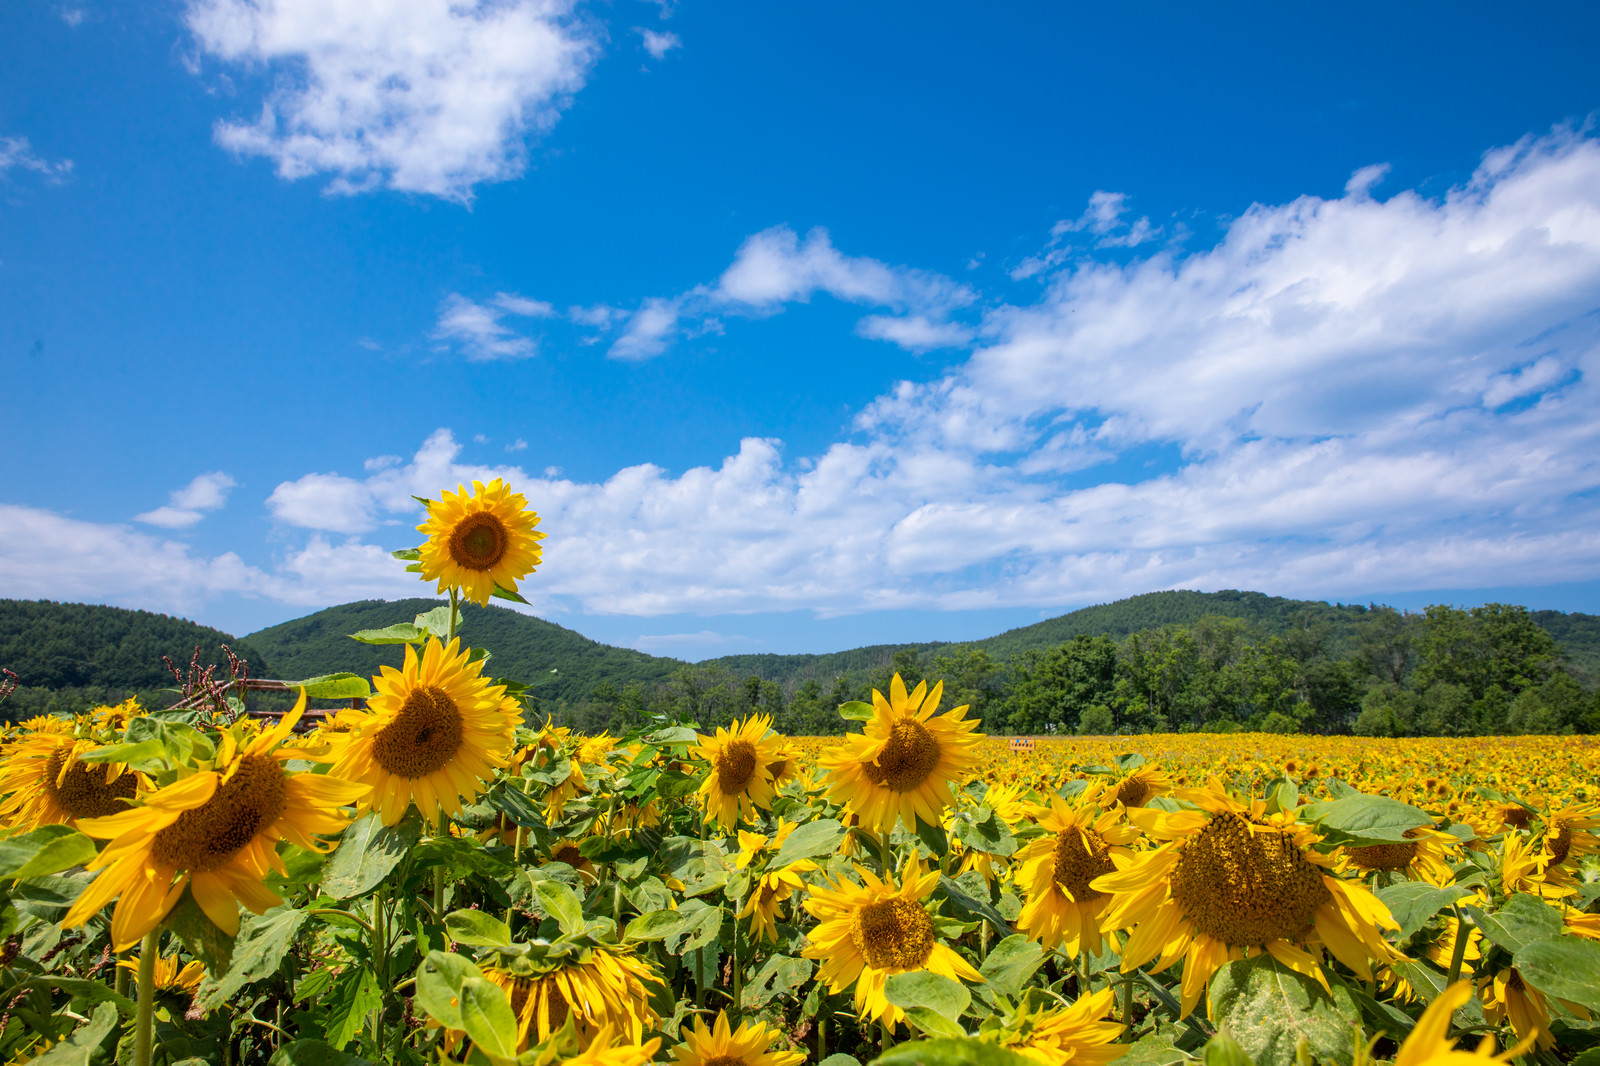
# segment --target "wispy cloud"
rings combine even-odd
[[[228,64],[265,67],[274,74],[276,86],[253,119],[219,121],[214,132],[220,144],[239,153],[270,158],[284,179],[330,174],[329,192],[353,193],[381,186],[469,203],[476,185],[518,177],[526,169],[526,141],[551,129],[600,52],[600,31],[561,0],[428,0],[376,5],[356,0],[189,0],[186,22],[203,52]]]
[[[660,32],[637,26],[634,31],[641,36],[643,47],[653,58],[659,60],[665,57],[667,53],[682,46],[682,41],[676,34],[669,32]]]
[[[220,509],[225,505],[228,493],[238,483],[230,476],[220,471],[198,475],[187,486],[172,493],[168,504],[137,516],[135,520],[147,524],[173,529],[186,528],[200,522],[206,512]]]
[[[58,183],[65,180],[73,172],[74,161],[65,159],[52,162],[41,157],[34,151],[30,142],[26,137],[0,137],[0,178],[13,169],[38,174],[50,183]]]
[[[502,293],[482,305],[453,292],[444,301],[434,333],[435,338],[458,346],[471,359],[484,361],[527,358],[537,354],[537,346],[532,339],[514,330],[504,321],[506,316],[544,318],[556,313],[550,304],[512,294]]]

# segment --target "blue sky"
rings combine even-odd
[[[538,614],[603,641],[692,659],[746,651],[824,651],[873,642],[973,639],[1091,604],[1164,588],[1250,588],[1277,595],[1406,606],[1499,600],[1600,613],[1600,130],[1594,5],[1181,5],[752,4],[173,0],[149,5],[15,0],[0,7],[0,455],[0,594],[167,610],[240,634],[348,599],[425,593],[385,552],[416,543],[420,496],[475,478],[509,477],[544,516],[546,563],[525,587]]]

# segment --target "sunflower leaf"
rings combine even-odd
[[[960,981],[926,970],[889,975],[885,985],[885,995],[890,1003],[904,1010],[920,1007],[925,1008],[952,1021],[960,1017],[971,1003],[971,994]]]
[[[1563,924],[1560,912],[1531,894],[1518,893],[1511,896],[1502,907],[1490,914],[1475,906],[1462,907],[1491,942],[1515,955],[1527,944],[1557,935],[1562,931]]]
[[[106,1037],[118,1023],[118,1009],[109,1002],[98,1005],[89,1020],[72,1033],[70,1037],[30,1061],[38,1066],[88,1066]]]
[[[1315,803],[1303,808],[1304,816],[1317,823],[1332,843],[1361,846],[1375,844],[1405,842],[1408,829],[1433,826],[1433,817],[1421,809],[1387,797],[1356,794],[1339,799]]]
[[[301,1039],[282,1046],[273,1055],[267,1066],[373,1066],[370,1060],[347,1054],[322,1041],[307,1039]]]
[[[493,597],[507,600],[527,605],[529,605],[529,601],[517,592],[506,588],[496,583],[491,594]]]
[[[198,1004],[209,1011],[231,999],[247,985],[275,974],[294,941],[307,916],[303,911],[284,904],[257,916],[249,916],[235,941],[232,964],[220,977],[207,980],[196,999]]]
[[[992,986],[1004,994],[1013,997],[1020,995],[1024,985],[1043,964],[1044,954],[1041,946],[1023,934],[1014,934],[999,941],[985,958],[980,971]]]
[[[456,910],[445,916],[444,923],[447,932],[454,941],[476,947],[502,948],[511,944],[511,932],[504,921],[482,910]]]
[[[582,902],[570,888],[554,880],[547,879],[534,882],[533,890],[545,912],[557,922],[563,934],[570,936],[576,936],[582,933],[585,927]]]
[[[0,841],[0,878],[18,879],[38,877],[56,873],[88,862],[96,853],[94,841],[76,829],[63,824],[49,824],[17,837]]]
[[[754,1010],[759,1009],[778,996],[791,996],[810,979],[815,965],[811,960],[780,955],[775,955],[768,958],[756,973],[743,988],[741,1005],[746,1009]]]
[[[1559,935],[1548,937],[1528,943],[1515,953],[1514,964],[1522,979],[1548,996],[1586,1006],[1600,1003],[1600,944],[1580,936]]]
[[[1398,942],[1403,943],[1424,926],[1433,916],[1446,907],[1464,897],[1471,895],[1470,891],[1459,886],[1439,888],[1425,882],[1415,881],[1401,881],[1377,891],[1377,896],[1388,908],[1400,927]]]
[[[324,1034],[329,1044],[340,1051],[360,1032],[369,1012],[380,1007],[382,1001],[381,992],[372,971],[365,967],[351,967],[337,978],[324,1002],[329,1006]]]
[[[861,701],[849,701],[839,706],[838,711],[842,718],[852,721],[870,721],[875,713],[872,705]]]
[[[483,977],[469,977],[462,984],[459,997],[462,1027],[476,1045],[494,1059],[515,1059],[518,1040],[516,1020],[505,992]]]
[[[983,919],[989,922],[993,928],[1004,936],[1011,936],[1014,931],[1004,917],[986,900],[981,900],[971,895],[956,881],[945,875],[941,875],[939,888],[956,909],[970,917]]]
[[[417,971],[415,1001],[439,1024],[447,1028],[459,1029],[463,1028],[460,1012],[460,990],[468,979],[482,979],[482,973],[469,959],[457,954],[436,950],[429,952]]]
[[[989,1042],[971,1037],[942,1037],[931,1039],[905,1042],[897,1045],[872,1062],[869,1066],[1037,1066],[1034,1060]]]
[[[367,644],[379,645],[390,644],[419,644],[424,642],[429,634],[412,623],[397,623],[382,629],[363,630],[349,635],[351,639]]]
[[[210,973],[225,973],[231,966],[235,939],[216,926],[193,899],[192,892],[186,889],[179,902],[165,920],[165,928],[177,934],[191,954],[201,961]]]
[[[1292,1066],[1302,1039],[1318,1062],[1349,1065],[1354,1059],[1353,1033],[1359,1032],[1360,1010],[1346,988],[1334,982],[1331,996],[1317,982],[1281,964],[1268,954],[1230,963],[1220,968],[1212,979],[1209,991],[1211,1014],[1219,1029],[1226,1029],[1258,1066]]]
[[[798,861],[832,853],[836,850],[846,828],[836,819],[819,819],[798,826],[785,839],[770,867],[776,869]]]
[[[488,792],[487,799],[490,806],[524,828],[542,827],[545,823],[545,812],[525,793],[507,778],[501,778]]]
[[[422,828],[421,818],[412,811],[395,827],[384,827],[378,812],[370,812],[346,828],[339,846],[328,861],[323,874],[322,891],[336,899],[343,900],[363,895],[377,887],[420,839]]]
[[[356,674],[345,672],[340,672],[289,683],[292,688],[304,688],[307,699],[369,699],[372,694],[368,679]]]
[[[678,911],[673,909],[662,909],[644,913],[629,922],[624,936],[626,940],[637,941],[661,940],[679,931],[682,925],[682,918]]]

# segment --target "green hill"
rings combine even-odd
[[[597,685],[607,681],[619,690],[634,682],[652,685],[666,681],[684,662],[602,644],[555,624],[505,608],[464,606],[461,634],[468,643],[491,650],[490,675],[528,683],[542,700],[579,701],[588,699]],[[395,601],[368,600],[341,605],[250,634],[246,639],[266,653],[281,680],[295,680],[340,671],[376,676],[381,665],[400,667],[404,653],[402,645],[368,645],[349,639],[349,634],[409,621],[447,601],[417,598]]]

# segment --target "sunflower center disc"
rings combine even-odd
[[[1108,854],[1108,847],[1100,834],[1090,829],[1060,831],[1054,850],[1054,881],[1064,889],[1074,902],[1084,903],[1103,898],[1107,894],[1092,889],[1089,884],[1094,878],[1114,871],[1114,865]]]
[[[851,928],[852,941],[869,966],[882,970],[908,970],[922,967],[932,950],[934,943],[934,927],[924,908],[910,900],[896,898],[866,905],[857,914]]]
[[[1350,848],[1349,855],[1356,866],[1366,870],[1400,870],[1406,868],[1416,857],[1418,846],[1416,842],[1397,842],[1399,843],[1373,845]]]
[[[110,781],[111,767],[107,764],[92,765],[75,761],[64,775],[60,772],[67,754],[57,750],[49,758],[44,777],[43,787],[61,808],[75,819],[103,817],[125,810],[136,789],[136,780],[133,774],[123,774]]]
[[[486,512],[481,512],[464,519],[452,531],[449,541],[449,553],[453,561],[463,568],[482,571],[492,569],[505,554],[510,541],[507,531],[499,516]]]
[[[1531,819],[1530,812],[1520,807],[1510,807],[1503,812],[1502,819],[1506,826],[1520,829],[1529,827]]]
[[[940,761],[941,751],[939,743],[925,725],[913,718],[903,717],[896,721],[892,728],[890,739],[874,763],[868,763],[863,766],[863,772],[874,784],[883,785],[892,790],[902,792],[916,789],[928,778]]]
[[[1551,861],[1553,865],[1559,865],[1565,862],[1570,852],[1572,840],[1572,829],[1570,825],[1562,824],[1557,834],[1546,842],[1551,854]]]
[[[552,857],[553,861],[564,863],[576,868],[585,860],[578,846],[571,844],[564,844],[556,849]]]
[[[283,811],[287,790],[284,774],[276,758],[261,754],[244,756],[231,778],[219,784],[211,799],[201,806],[181,813],[173,824],[155,834],[151,854],[158,864],[196,872],[211,871],[225,864],[260,832],[275,822]]]
[[[758,761],[755,745],[747,739],[739,738],[728,742],[719,750],[715,760],[715,768],[720,788],[725,795],[744,791],[755,772]]]
[[[1244,818],[1232,812],[1216,816],[1185,845],[1172,875],[1172,896],[1198,930],[1233,947],[1260,946],[1277,939],[1293,939],[1311,923],[1315,909],[1331,898],[1318,867],[1307,861],[1289,833],[1253,833]]]
[[[377,733],[373,746],[373,757],[383,769],[397,776],[410,779],[424,777],[449,763],[463,743],[463,721],[457,706],[444,691],[436,687],[413,689],[395,719]]]
[[[1149,797],[1151,789],[1147,781],[1138,777],[1131,777],[1124,780],[1119,786],[1115,798],[1127,807],[1141,807]]]

